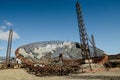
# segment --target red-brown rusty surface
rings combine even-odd
[[[27,58],[24,58],[24,57],[20,55],[18,51],[19,51],[19,48],[18,48],[15,53],[16,57],[17,58],[21,60],[23,64],[24,63],[28,65],[35,63],[31,60]]]
[[[15,53],[16,57],[22,61],[24,63],[29,65],[30,64],[34,64],[35,62],[27,58],[25,58],[18,53],[19,49],[20,48],[18,48]],[[93,58],[93,62],[100,64],[105,64],[108,60],[108,55],[105,54],[103,57]],[[82,59],[75,60],[69,59],[63,59],[64,64],[67,64],[65,65],[69,64],[73,64],[80,65],[82,61]]]
[[[71,73],[73,73],[80,70],[81,69],[80,65],[82,64],[83,60],[81,59],[76,60],[68,59],[62,59],[62,65],[55,65],[51,64],[39,63],[36,64],[35,62],[27,58],[25,58],[18,53],[19,49],[20,48],[18,48],[15,53],[16,57],[22,61],[23,64],[24,62],[24,67],[26,67],[27,71],[31,73],[33,73],[38,76],[47,75],[65,75]],[[101,64],[105,64],[108,60],[108,56],[106,55],[102,56],[104,57],[98,58],[93,58],[93,62],[97,61],[96,62],[96,63]]]
[[[102,60],[97,63],[99,64],[106,64],[104,63],[108,62],[108,55],[105,54],[103,59]]]
[[[31,65],[30,67],[28,64],[27,69],[27,71],[30,73],[32,73],[38,76],[40,76],[45,75],[43,76],[48,75],[65,75],[70,73],[74,73],[76,71],[80,69],[80,67],[76,65],[77,66],[73,65],[75,66],[56,66],[50,65],[46,65],[43,67],[39,65],[37,66]]]
[[[23,64],[24,63],[27,64],[27,65],[36,63],[28,58],[25,58],[18,53],[20,52],[18,52],[20,48],[18,48],[15,53],[16,57],[17,58],[21,60]],[[82,59],[75,60],[71,59],[63,59],[63,61],[65,65],[74,64],[78,65],[81,64]],[[40,61],[43,62],[45,61]]]

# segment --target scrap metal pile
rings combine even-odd
[[[22,62],[22,63],[27,70],[27,71],[36,75],[41,75],[39,76],[46,75],[63,75],[71,73],[84,72],[84,71],[81,66],[81,64],[85,63],[81,54],[82,54],[81,47],[80,49],[80,44],[79,44],[75,42],[71,42],[55,41],[47,41],[43,42],[38,42],[25,45],[22,46],[17,49],[15,53],[17,58],[21,60]],[[104,58],[104,52],[101,50],[97,48],[97,54],[99,54],[99,58],[95,58],[91,61],[94,63],[97,63],[103,60]],[[92,46],[91,48],[91,55],[95,54],[94,53],[92,49]],[[102,64],[104,64],[103,62]]]
[[[105,55],[104,51],[103,51],[95,46],[95,43],[93,35],[91,36],[92,40],[90,40],[87,34],[86,29],[84,25],[84,24],[81,11],[80,5],[77,1],[76,8],[78,23],[79,33],[80,39],[80,43],[73,42],[57,41],[52,41],[38,42],[25,45],[22,46],[17,49],[15,53],[16,57],[21,60],[24,65],[24,67],[26,67],[28,72],[31,72],[35,74],[36,75],[63,75],[71,73],[80,72],[88,71],[93,70],[95,70],[99,68],[103,68],[101,66],[105,67],[102,65],[107,62],[109,56]],[[93,44],[90,47],[89,43]]]
[[[68,66],[64,65],[60,65],[46,64],[48,65],[42,64],[35,64],[33,65],[26,65],[26,68],[28,72],[34,74],[38,76],[42,76],[45,75],[43,76],[48,75],[46,76],[51,75],[66,75],[70,73],[74,73],[80,69],[81,68],[77,65],[68,65],[70,66],[66,65]]]
[[[26,67],[28,72],[31,72],[35,74],[36,75],[63,75],[71,73],[79,72],[83,72],[88,70],[95,70],[96,67],[100,68],[101,66],[102,65],[107,62],[108,58],[107,54],[106,56],[104,52],[95,46],[94,38],[92,34],[92,41],[90,41],[92,44],[92,46],[89,45],[89,38],[86,32],[86,31],[83,20],[81,10],[80,5],[77,1],[76,7],[76,10],[77,14],[78,24],[80,39],[81,43],[72,42],[58,41],[52,41],[38,42],[25,45],[22,46],[17,49],[15,53],[16,57],[21,60],[24,65],[24,67]],[[84,64],[86,65],[81,65]],[[90,67],[87,67],[88,66]]]

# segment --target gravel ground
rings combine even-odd
[[[88,73],[76,74],[71,74],[67,76],[52,76],[38,77],[34,75],[28,73],[23,69],[7,69],[3,70],[0,70],[0,80],[120,80],[120,69],[110,70],[111,71],[97,72],[93,73],[92,71],[92,73]]]

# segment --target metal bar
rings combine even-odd
[[[78,22],[78,26],[79,30],[80,40],[82,47],[83,48],[81,48],[84,54],[84,59],[86,60],[87,59],[89,63],[90,67],[90,70],[92,70],[90,59],[90,53],[89,46],[88,39],[86,31],[84,24],[83,20],[84,22],[82,15],[82,13],[81,8],[79,3],[77,1],[76,5],[76,9]]]
[[[94,36],[95,35],[91,35],[92,43],[93,48],[94,52],[94,56],[97,57],[97,52],[95,43]]]
[[[10,57],[11,59],[10,55],[11,57],[11,52],[12,40],[13,33],[12,29],[10,29],[9,34],[8,43],[6,56],[6,64],[9,65],[11,60]]]

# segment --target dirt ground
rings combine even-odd
[[[34,75],[27,73],[26,70],[22,69],[6,69],[4,70],[0,70],[0,80],[120,80],[120,69],[113,70],[101,72],[89,73],[75,74],[71,74],[67,76],[52,76],[38,77]]]

